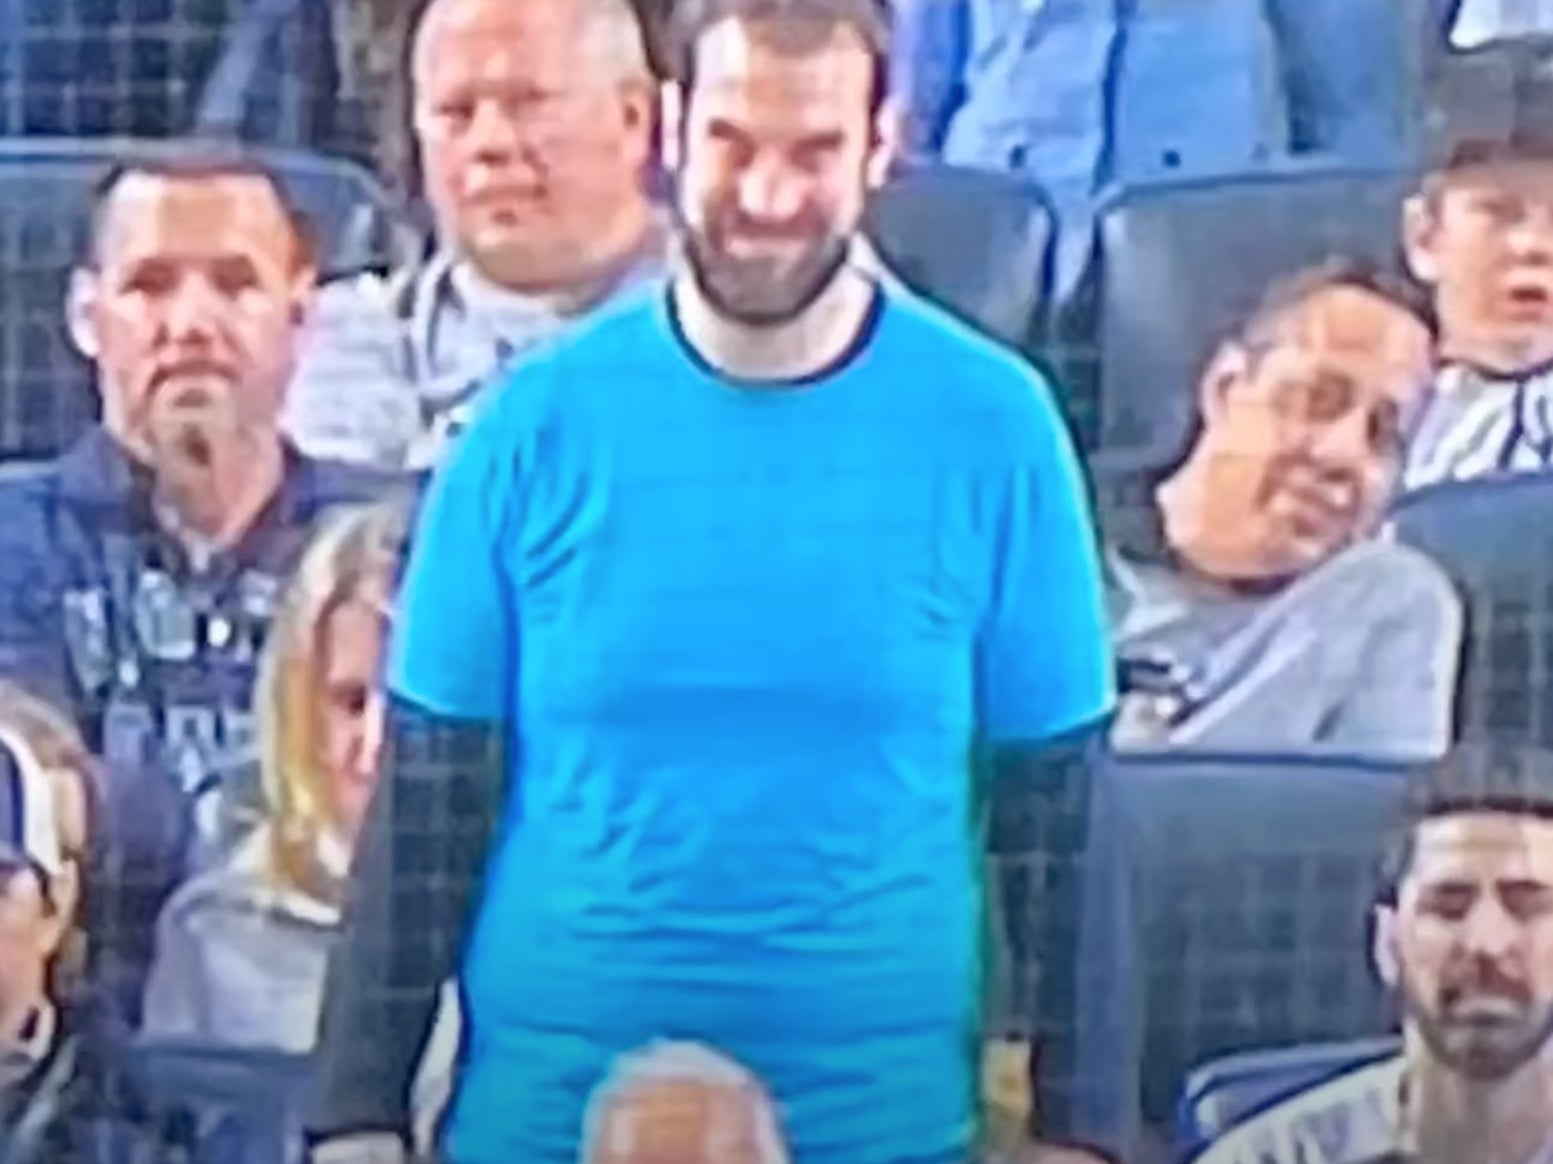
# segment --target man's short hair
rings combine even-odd
[[[595,1160],[609,1113],[629,1102],[635,1092],[647,1086],[668,1083],[695,1084],[715,1091],[745,1095],[758,1105],[756,1133],[763,1164],[784,1164],[788,1155],[772,1102],[764,1086],[752,1072],[723,1053],[700,1043],[662,1040],[616,1058],[604,1080],[595,1089],[590,1098],[584,1122],[583,1161]]]
[[[1276,345],[1283,337],[1283,328],[1289,318],[1318,296],[1330,291],[1347,289],[1374,296],[1413,316],[1423,325],[1433,330],[1432,313],[1428,297],[1417,283],[1389,267],[1371,260],[1344,256],[1334,256],[1273,282],[1238,329],[1234,339],[1251,353],[1263,352]]]
[[[1402,818],[1385,856],[1382,874],[1382,901],[1394,905],[1401,885],[1411,871],[1419,828],[1430,821],[1467,814],[1493,813],[1553,823],[1553,751],[1537,747],[1502,744],[1460,745],[1442,760],[1411,773]]]
[[[99,266],[103,232],[114,194],[125,179],[138,175],[191,180],[224,177],[250,177],[264,182],[270,189],[296,240],[298,266],[315,266],[317,253],[314,231],[305,216],[295,204],[279,174],[256,152],[237,143],[176,140],[140,148],[113,159],[93,187],[78,249],[81,264],[90,269]]]
[[[791,44],[794,52],[800,52],[827,39],[838,27],[850,28],[860,36],[874,60],[873,106],[877,107],[888,96],[892,45],[892,20],[888,0],[674,0],[665,26],[664,53],[671,78],[688,91],[694,84],[697,49],[704,34],[727,20],[782,29],[782,45]]]

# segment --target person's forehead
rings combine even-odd
[[[583,42],[584,14],[583,0],[439,0],[429,11],[417,35],[413,60],[415,81],[421,85],[485,76],[504,79],[516,71],[544,70],[549,74]]]
[[[1448,169],[1435,177],[1437,188],[1447,196],[1476,195],[1505,193],[1546,198],[1553,197],[1553,156],[1511,156]]]
[[[1421,319],[1394,302],[1358,288],[1336,287],[1318,291],[1290,310],[1278,329],[1285,343],[1310,358],[1339,362],[1374,372],[1412,373],[1427,363],[1430,344],[1428,329]]]
[[[724,117],[812,124],[853,121],[865,110],[875,74],[870,50],[856,29],[839,23],[803,37],[800,44],[782,36],[779,29],[730,18],[710,28],[697,43],[693,102]]]
[[[170,251],[218,251],[290,255],[295,245],[294,229],[271,183],[262,176],[243,174],[176,175],[130,173],[120,180],[104,207],[97,250],[104,264]]]
[[[1420,884],[1457,879],[1484,880],[1529,879],[1553,885],[1553,822],[1530,816],[1486,811],[1447,815],[1422,822],[1415,828],[1411,878]]]

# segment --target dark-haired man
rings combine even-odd
[[[96,365],[103,420],[53,463],[10,470],[0,487],[0,672],[69,711],[112,772],[103,846],[117,866],[97,881],[95,947],[130,1022],[134,1020],[156,909],[171,884],[223,842],[220,790],[225,776],[242,768],[251,742],[250,701],[257,656],[272,610],[316,515],[332,504],[375,496],[387,481],[307,459],[284,442],[276,426],[312,295],[314,268],[306,238],[275,179],[241,157],[170,148],[165,157],[137,162],[106,177],[94,213],[90,247],[73,279],[69,318],[78,344]]]
[[[469,1029],[442,1153],[452,1164],[569,1164],[578,1157],[586,1098],[617,1054],[665,1037],[713,1045],[765,1081],[802,1164],[962,1164],[974,1138],[979,905],[970,758],[986,754],[994,787],[1071,859],[1049,879],[1072,891],[1086,833],[1081,811],[1053,821],[1054,808],[1082,802],[1083,744],[1110,712],[1113,672],[1083,478],[1047,387],[1032,370],[854,259],[864,202],[888,170],[896,130],[886,101],[889,27],[882,0],[686,0],[675,7],[664,150],[674,174],[683,262],[667,285],[648,288],[515,370],[457,444],[429,490],[405,582],[390,665],[393,758],[359,847],[351,914],[324,1000],[322,1158],[355,1159],[404,1135],[404,1095],[442,978],[457,968]],[[1070,986],[1074,951],[1045,932],[1072,932],[1076,894],[1052,891],[1048,909],[1020,917],[1019,950],[1041,949],[1043,1002]],[[1003,1033],[1031,1034],[1040,1007],[1032,996],[996,1000]]]
[[[1381,1159],[1427,1164],[1542,1164],[1553,1159],[1553,1064],[1547,1052],[1553,1031],[1553,756],[1486,750],[1461,752],[1418,784],[1391,862],[1385,895],[1375,912],[1374,956],[1381,976],[1403,1005],[1403,1050],[1397,1057],[1349,1072],[1274,1107],[1232,1130],[1201,1157],[1202,1164],[1362,1164]]]
[[[1395,487],[1403,435],[1421,405],[1432,370],[1430,331],[1404,284],[1364,265],[1335,261],[1279,284],[1235,336],[1221,344],[1198,383],[1200,425],[1184,457],[1112,524],[1112,587],[1126,690],[1115,736],[1119,748],[1200,747],[1342,751],[1410,757],[1438,756],[1449,742],[1461,622],[1460,606],[1443,574],[1422,555],[1372,536]]]

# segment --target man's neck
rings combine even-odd
[[[840,363],[857,342],[867,324],[879,289],[876,279],[852,266],[843,268],[811,306],[789,321],[770,327],[752,327],[733,322],[718,313],[686,272],[676,276],[673,285],[674,306],[686,340],[709,365],[734,378],[751,381],[787,382],[813,376]]]
[[[1455,1164],[1469,1160],[1474,1164],[1535,1164],[1553,1145],[1553,1071],[1537,1056],[1509,1077],[1489,1082],[1468,1079],[1438,1063],[1431,1055],[1421,1049],[1408,1055],[1405,1136],[1421,1164]]]
[[[228,447],[210,449],[208,457],[198,462],[180,457],[163,458],[158,466],[155,490],[156,505],[171,533],[191,548],[220,552],[239,542],[281,488],[285,463],[284,449],[278,439],[247,441]]]
[[[649,205],[645,201],[625,208],[600,230],[598,245],[593,252],[598,259],[563,284],[550,282],[538,284],[510,277],[507,273],[485,269],[474,257],[465,256],[468,275],[494,295],[506,295],[538,304],[560,317],[570,317],[589,311],[610,295],[632,269],[648,257],[661,238],[662,225]]]
[[[1199,450],[1157,488],[1154,498],[1159,511],[1164,545],[1191,573],[1209,582],[1231,588],[1257,576],[1261,567],[1254,547],[1244,543],[1243,531],[1252,523],[1217,520],[1213,503],[1224,501],[1222,485],[1214,480],[1215,475],[1208,455]]]

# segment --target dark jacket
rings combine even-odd
[[[282,489],[240,544],[199,568],[154,518],[150,476],[103,430],[97,427],[54,462],[10,468],[0,475],[0,673],[73,714],[90,748],[104,760],[108,776],[103,798],[102,868],[92,870],[89,927],[99,962],[93,973],[121,999],[127,1024],[138,1022],[139,994],[149,959],[156,915],[167,895],[189,873],[214,861],[221,840],[209,826],[223,781],[252,758],[251,701],[260,649],[283,590],[320,515],[336,505],[377,500],[409,486],[400,479],[307,459],[289,450]]]

